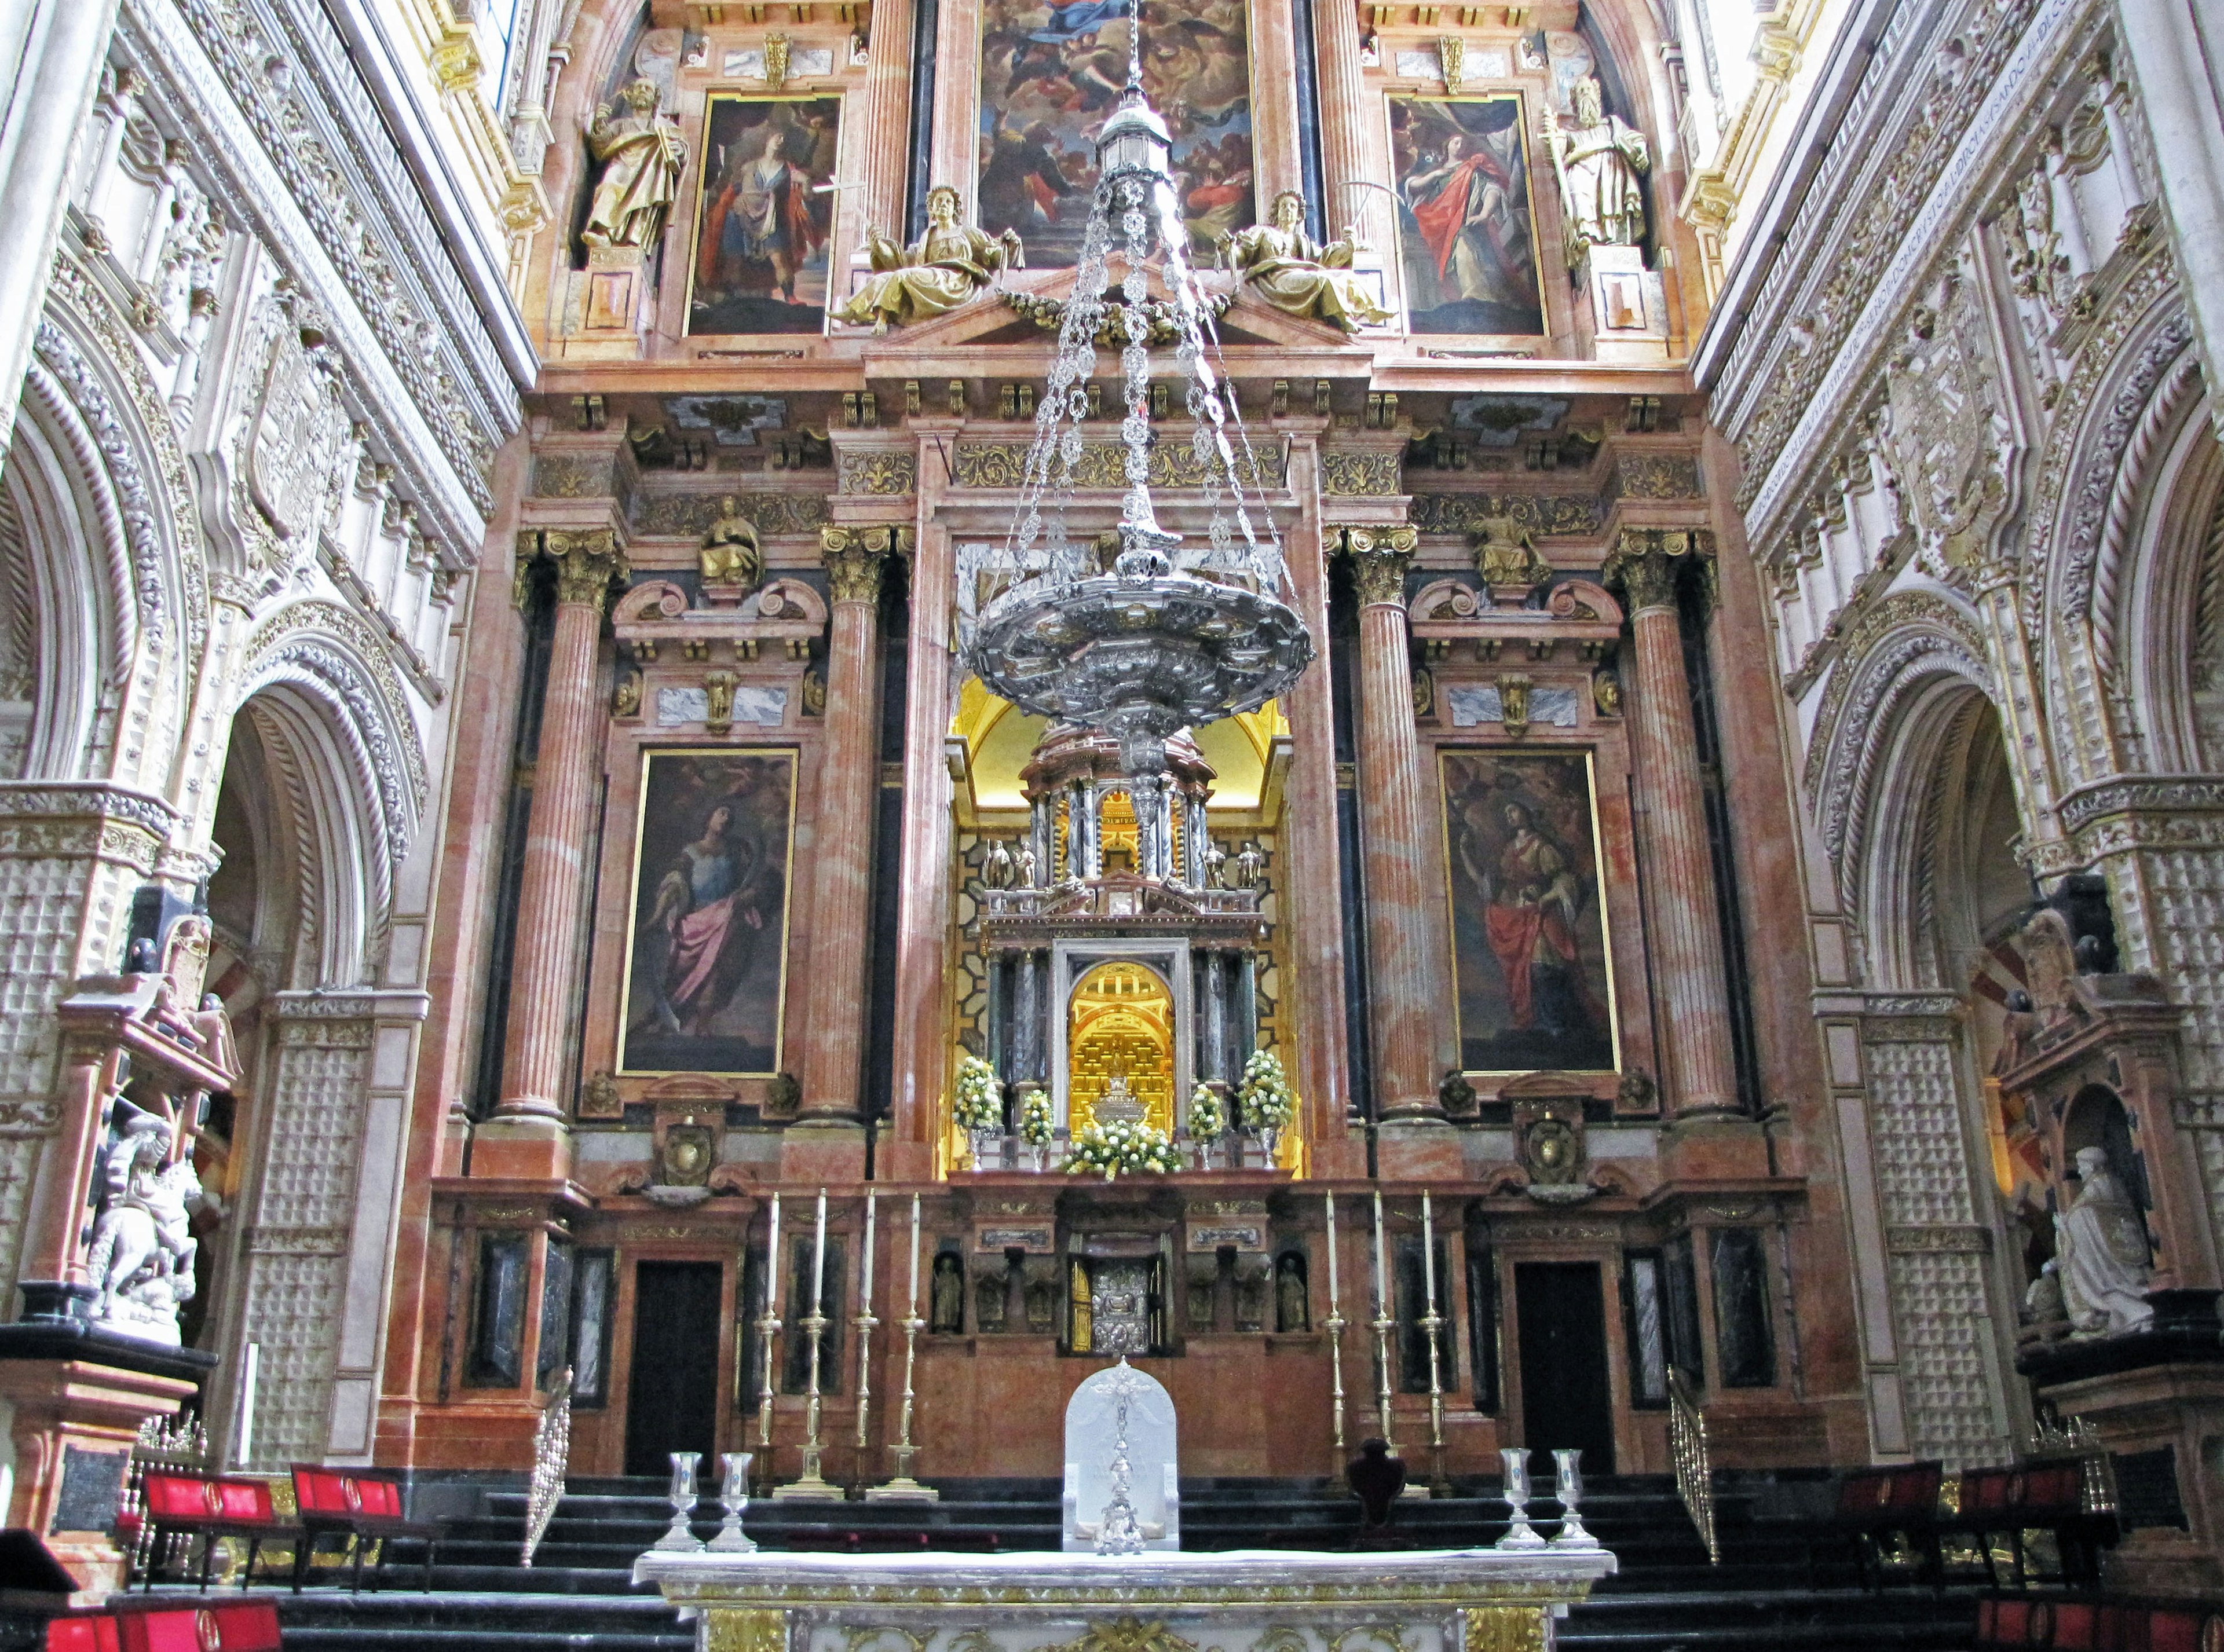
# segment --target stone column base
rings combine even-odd
[[[573,1170],[573,1151],[568,1124],[558,1115],[521,1112],[497,1113],[478,1125],[472,1147],[471,1172],[475,1177],[499,1177],[528,1180],[565,1181]]]
[[[1462,1133],[1443,1119],[1423,1117],[1384,1119],[1377,1126],[1377,1169],[1381,1179],[1395,1181],[1458,1180],[1466,1176]]]
[[[2126,1532],[2118,1548],[2103,1554],[2103,1577],[2110,1589],[2164,1596],[2213,1595],[2224,1590],[2224,1466],[2216,1461],[2216,1442],[2224,1436],[2224,1363],[2169,1363],[2117,1371],[2038,1389],[2038,1398],[2054,1404],[2063,1416],[2088,1421],[2116,1464],[2120,1498],[2132,1516],[2167,1497],[2170,1481],[2186,1526],[2144,1525]],[[2126,1474],[2126,1458],[2138,1460],[2137,1484]]]
[[[106,1533],[125,1479],[126,1460],[144,1420],[172,1413],[198,1386],[192,1379],[68,1359],[0,1359],[0,1398],[10,1403],[16,1474],[6,1523],[36,1532],[79,1583],[72,1604],[96,1604],[125,1584],[126,1561]],[[67,1523],[89,1517],[97,1504],[101,1524],[88,1529]]]
[[[805,1119],[790,1125],[783,1133],[780,1144],[780,1178],[782,1183],[862,1183],[865,1172],[865,1132],[862,1125],[851,1120],[831,1119]]]

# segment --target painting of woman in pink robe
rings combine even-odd
[[[1477,752],[1442,754],[1463,1068],[1469,1071],[1608,1070],[1615,1064],[1587,761],[1582,754],[1507,757]]]
[[[648,754],[622,1071],[753,1073],[777,1071],[780,1007],[784,984],[787,867],[793,759],[787,754],[663,752]]]

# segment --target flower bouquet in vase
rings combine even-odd
[[[1147,1171],[1173,1172],[1181,1169],[1179,1155],[1167,1134],[1146,1122],[1121,1119],[1090,1123],[1072,1138],[1071,1151],[1062,1167],[1069,1174],[1100,1174],[1109,1183],[1123,1172],[1132,1174]]]
[[[1052,1103],[1046,1093],[1038,1088],[1031,1088],[1023,1095],[1020,1108],[1018,1131],[1021,1140],[1032,1151],[1035,1169],[1039,1173],[1047,1169],[1048,1154],[1054,1139],[1055,1126]]]
[[[1226,1110],[1217,1092],[1204,1083],[1194,1088],[1187,1107],[1186,1128],[1194,1147],[1195,1167],[1201,1170],[1209,1168],[1207,1160],[1227,1130]]]
[[[1269,1050],[1259,1050],[1248,1059],[1235,1097],[1242,1125],[1260,1139],[1268,1168],[1273,1167],[1279,1135],[1294,1120],[1297,1100],[1279,1057]]]
[[[974,1171],[978,1172],[1000,1166],[1003,1119],[1002,1088],[991,1064],[978,1056],[967,1055],[958,1064],[952,1106],[953,1119],[970,1137]]]

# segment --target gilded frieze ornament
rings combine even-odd
[[[919,239],[906,249],[875,229],[868,229],[865,243],[873,273],[860,289],[834,310],[835,319],[885,334],[889,327],[947,313],[994,283],[1004,270],[1025,268],[1023,246],[1016,231],[1009,230],[995,238],[960,221],[960,197],[946,184],[930,191],[927,200],[928,225]]]

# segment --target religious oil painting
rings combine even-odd
[[[1027,265],[1034,268],[1071,268],[1079,263],[1083,232],[1097,178],[1093,137],[1127,82],[1131,41],[1128,0],[983,0],[978,198],[979,226],[994,236],[1010,228],[1022,237]],[[1194,255],[1210,259],[1219,236],[1249,225],[1256,219],[1247,14],[1244,0],[1143,0],[1141,74],[1148,98],[1171,129],[1175,187]]]
[[[1590,758],[1588,753],[1508,755],[1497,750],[1440,752],[1458,1029],[1463,1069],[1478,1074],[1540,1070],[1612,1071],[1619,1065]]]
[[[692,335],[821,332],[827,299],[834,192],[818,188],[833,181],[839,145],[839,98],[787,98],[713,95],[707,106],[686,330]]]
[[[788,895],[795,789],[795,755],[791,750],[656,749],[645,754],[640,804],[630,943],[622,1006],[622,1072],[768,1075],[779,1071],[787,966]]]
[[[1419,333],[1537,336],[1545,332],[1522,98],[1517,92],[1466,99],[1394,97],[1388,99],[1400,255],[1410,331]]]

